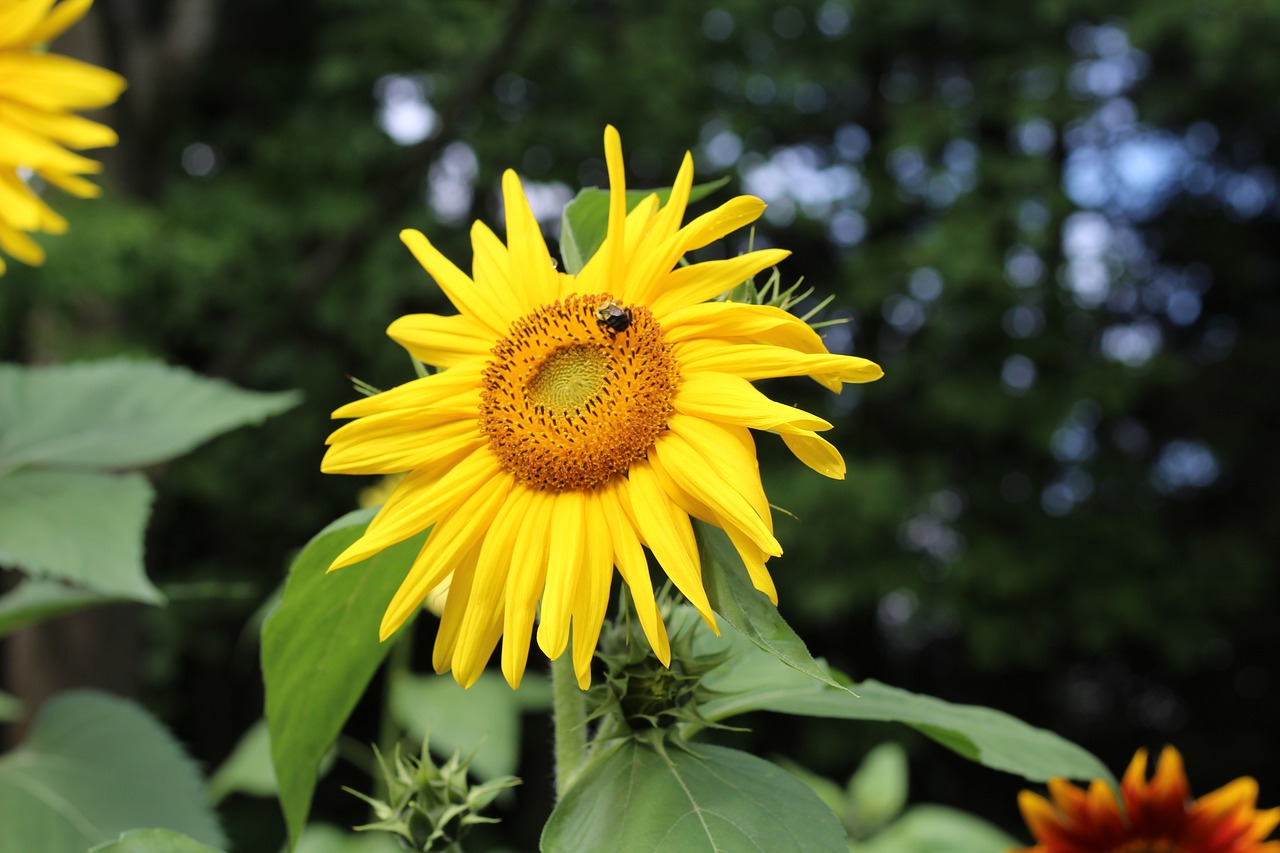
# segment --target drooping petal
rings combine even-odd
[[[502,504],[493,520],[492,527],[479,547],[475,578],[467,611],[460,628],[459,639],[452,656],[452,667],[456,675],[463,673],[466,677],[460,677],[460,684],[466,682],[471,674],[478,676],[493,649],[487,643],[496,621],[501,622],[504,610],[503,606],[510,572],[521,564],[515,562],[515,548],[522,521],[531,505],[532,492],[517,486]]]
[[[511,476],[502,474],[473,489],[465,499],[456,504],[457,510],[436,523],[408,575],[393,597],[384,615],[380,631],[381,639],[387,639],[418,608],[431,590],[454,572],[453,584],[450,589],[450,600],[460,584],[457,569],[461,560],[469,555],[488,529],[512,484]]]
[[[572,605],[572,652],[574,669],[581,689],[588,689],[591,678],[591,665],[607,610],[613,570],[613,535],[608,526],[599,493],[587,493],[584,507],[584,516],[586,528],[585,549]]]
[[[555,659],[565,650],[569,637],[574,594],[582,572],[588,537],[586,522],[586,495],[577,490],[566,490],[555,495],[552,513],[546,578],[537,637],[538,645],[549,659]]]
[[[655,474],[646,460],[632,466],[628,480],[629,500],[641,536],[677,588],[699,612],[708,625],[718,634],[718,627],[701,581],[701,565],[691,524],[688,515],[677,507],[661,487]]]
[[[814,432],[803,430],[779,431],[779,433],[788,449],[804,464],[822,475],[832,479],[843,480],[846,472],[846,468],[843,458],[836,448]]]
[[[506,605],[502,654],[502,668],[505,678],[513,689],[519,687],[526,665],[538,601],[544,589],[547,567],[551,513],[554,507],[553,493],[531,490],[530,507],[519,528],[513,551],[514,566],[508,577],[506,589]]]
[[[710,465],[705,457],[679,435],[673,432],[656,441],[651,451],[651,460],[660,464],[679,487],[709,509],[717,517],[732,525],[744,533],[764,551],[773,556],[782,555],[782,547],[773,536],[768,524],[733,484],[714,466]]]
[[[629,497],[620,479],[616,479],[599,488],[600,505],[603,512],[606,526],[610,531],[614,554],[614,563],[630,590],[640,624],[651,647],[663,665],[670,665],[670,645],[666,630],[657,608],[648,566],[629,505],[622,505]]]
[[[429,478],[419,471],[410,472],[375,516],[362,536],[335,559],[329,570],[333,571],[363,560],[432,526],[481,489],[490,490],[509,476],[499,468],[491,452],[481,447],[466,457],[441,477]]]

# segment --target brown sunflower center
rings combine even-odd
[[[608,293],[583,296],[572,295],[516,320],[492,350],[493,357],[483,373],[480,424],[503,467],[524,484],[543,490],[588,489],[624,471],[645,455],[666,425],[678,381],[677,364],[648,308],[620,306]]]

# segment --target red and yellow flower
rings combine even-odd
[[[1147,751],[1139,749],[1120,783],[1122,804],[1106,781],[1094,780],[1086,791],[1060,778],[1049,781],[1050,800],[1027,790],[1019,794],[1019,807],[1038,844],[1015,853],[1280,853],[1280,841],[1265,841],[1280,821],[1280,808],[1257,811],[1257,781],[1245,776],[1193,801],[1181,757],[1174,747],[1164,747],[1152,779],[1147,780]]]

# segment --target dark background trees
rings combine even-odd
[[[1079,741],[1119,771],[1137,746],[1179,745],[1200,791],[1247,772],[1261,779],[1264,806],[1280,799],[1275,739],[1277,503],[1277,294],[1280,5],[1270,2],[932,2],[875,0],[674,2],[394,0],[99,0],[93,16],[60,47],[125,72],[132,87],[108,117],[123,139],[107,156],[104,200],[56,203],[73,221],[41,270],[12,269],[0,283],[0,352],[30,363],[124,352],[156,355],[255,389],[302,388],[306,404],[262,428],[234,434],[158,473],[161,499],[147,539],[151,574],[175,599],[169,609],[141,614],[145,653],[134,661],[137,688],[205,763],[216,763],[261,710],[252,616],[278,584],[291,551],[352,504],[362,481],[318,474],[328,412],[351,396],[348,373],[385,388],[411,372],[382,329],[402,312],[446,309],[442,297],[395,238],[400,227],[419,227],[466,268],[470,219],[499,223],[497,189],[503,168],[519,170],[554,237],[558,208],[579,186],[605,183],[600,137],[606,121],[621,129],[633,186],[663,185],[690,147],[702,179],[721,177],[771,203],[754,241],[794,249],[782,272],[837,298],[822,316],[850,321],[827,331],[832,346],[880,361],[887,377],[834,398],[806,383],[775,384],[772,395],[825,414],[850,465],[847,481],[831,484],[784,460],[778,441],[760,440],[770,498],[798,517],[778,522],[787,554],[775,564],[784,613],[814,650],[855,675],[1006,710]],[[843,779],[869,744],[901,731],[757,719],[747,741]],[[914,797],[962,805],[1013,827],[1015,782],[917,743]],[[231,820],[245,851],[277,832],[270,812],[233,800]]]

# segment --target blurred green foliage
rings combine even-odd
[[[825,333],[832,346],[880,361],[887,377],[834,398],[807,382],[770,383],[771,395],[830,418],[850,469],[844,483],[821,482],[766,435],[759,440],[770,498],[799,518],[779,517],[781,610],[812,649],[842,669],[955,701],[989,704],[1074,738],[1117,767],[1135,747],[1176,740],[1207,787],[1248,772],[1261,778],[1264,804],[1280,795],[1279,757],[1256,736],[1275,717],[1277,561],[1277,399],[1264,389],[1277,368],[1277,161],[1280,157],[1280,3],[1167,0],[931,3],[924,0],[727,0],[713,4],[626,0],[294,0],[272,3],[99,0],[79,49],[128,75],[132,86],[109,117],[122,143],[107,155],[106,197],[90,202],[54,201],[73,223],[40,270],[11,269],[0,283],[0,357],[28,362],[123,353],[155,355],[254,389],[302,388],[307,402],[262,430],[231,435],[163,471],[147,557],[156,583],[247,582],[258,594],[180,601],[154,616],[149,691],[204,761],[218,762],[260,713],[254,651],[234,643],[259,602],[280,584],[287,555],[351,505],[363,481],[317,473],[329,411],[353,396],[348,373],[385,388],[412,377],[410,363],[382,332],[401,313],[452,310],[395,237],[401,227],[419,227],[466,270],[470,219],[500,224],[500,171],[514,167],[546,202],[548,230],[579,186],[606,184],[600,134],[607,121],[620,127],[633,186],[662,186],[691,147],[701,181],[723,176],[772,203],[754,241],[794,249],[782,272],[838,297],[820,319],[851,318]],[[917,748],[932,764],[912,788],[925,800],[967,806],[1015,828],[1014,784]],[[771,730],[762,718],[752,736],[832,777],[846,778],[861,750],[821,724]]]

